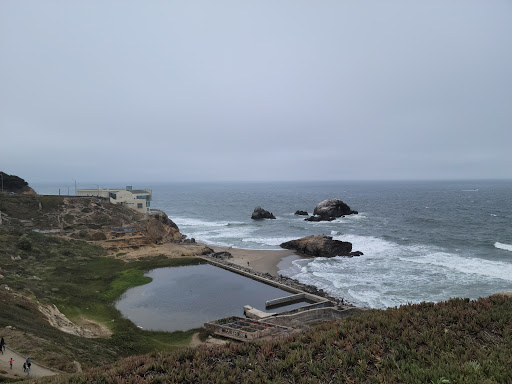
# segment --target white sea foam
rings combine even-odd
[[[497,248],[509,251],[512,251],[512,245],[498,242],[495,242],[494,246]]]
[[[247,238],[242,238],[242,242],[250,243],[249,242],[263,245],[278,246],[282,243],[296,239],[293,237],[275,237],[271,238],[267,237],[251,237]]]
[[[281,274],[295,278],[306,284],[316,285],[335,297],[343,298],[357,305],[380,308],[424,301],[437,301],[446,300],[452,297],[478,297],[490,294],[499,290],[512,290],[512,263],[487,260],[449,252],[439,247],[421,244],[403,245],[376,237],[345,234],[335,236],[336,239],[352,242],[354,250],[361,250],[365,255],[360,257],[348,258],[341,257],[329,258],[302,259],[293,261],[292,266],[280,271]]]
[[[504,262],[494,261],[470,257],[465,257],[443,252],[436,252],[434,253],[415,258],[401,259],[404,261],[423,264],[428,264],[445,268],[466,274],[471,274],[500,279],[512,282],[512,264]]]
[[[179,226],[208,227],[220,227],[227,226],[231,223],[227,222],[214,222],[206,221],[198,219],[182,217],[173,217],[173,221]]]

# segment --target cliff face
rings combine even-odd
[[[118,249],[164,242],[179,242],[182,237],[178,227],[162,212],[157,215],[146,215],[121,205],[112,204],[104,199],[89,197],[36,196],[1,194],[0,199],[2,218],[5,224],[31,230],[37,230],[60,236],[91,241],[101,241],[103,246],[112,249]]]

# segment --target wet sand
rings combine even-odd
[[[257,272],[268,273],[274,276],[278,276],[278,266],[285,258],[287,259],[291,256],[295,256],[295,258],[301,258],[292,251],[288,250],[252,250],[232,248],[216,247],[210,247],[217,252],[220,251],[227,251],[234,257],[226,260],[231,263],[251,269]]]

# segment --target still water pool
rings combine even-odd
[[[250,305],[261,310],[265,310],[265,301],[290,295],[290,293],[208,264],[201,265],[156,269],[145,274],[154,280],[148,284],[132,288],[125,292],[116,304],[116,308],[136,325],[144,329],[171,331],[186,330],[202,327],[204,323],[221,318],[235,315],[243,316],[243,305]],[[270,310],[272,312],[281,312],[302,306],[305,303],[298,303]]]

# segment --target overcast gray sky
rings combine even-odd
[[[461,1],[301,1],[297,0],[245,1],[37,1],[1,0],[0,5],[0,169],[32,181],[80,181],[281,180],[512,178],[512,0]]]

